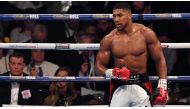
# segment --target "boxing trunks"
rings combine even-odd
[[[116,79],[111,80],[110,85],[110,106],[125,107],[136,107],[134,106],[143,107],[151,107],[152,105],[150,98],[151,93],[152,95],[152,90],[151,83],[149,81],[148,77],[146,73],[142,74],[131,74],[129,80],[127,81],[116,80]]]

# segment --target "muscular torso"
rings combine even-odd
[[[132,33],[128,35],[126,34],[118,34],[115,29],[111,34],[111,37],[109,38],[112,38],[111,48],[112,55],[114,55],[115,61],[115,67],[122,66],[127,66],[133,74],[134,73],[144,73],[146,72],[147,62],[147,45],[145,39],[145,38],[143,35],[143,29],[147,27],[137,24],[132,24],[135,26],[133,26],[134,28]]]

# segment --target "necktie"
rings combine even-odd
[[[39,67],[39,74],[38,72],[39,76],[43,76],[43,72],[41,67]]]
[[[91,64],[90,65],[90,60],[91,59],[87,58],[87,62],[89,66],[88,71],[88,75],[91,76],[90,74]]]
[[[90,64],[92,64],[92,60],[89,58],[88,57],[88,62],[89,66],[88,73],[89,76],[95,76],[93,73],[92,69],[92,65]],[[90,89],[95,90],[96,88],[95,83],[93,82],[88,82],[88,85],[87,85]]]
[[[94,62],[92,58],[89,58],[89,76],[95,76],[94,67]],[[95,82],[90,82],[90,87],[91,89],[96,90],[96,86]]]

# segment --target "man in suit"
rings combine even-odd
[[[34,105],[39,103],[38,99],[35,97],[38,97],[38,93],[36,89],[31,83],[23,82],[4,82],[0,81],[0,104],[2,107],[2,104],[20,105]],[[0,76],[26,76],[28,75],[24,73],[23,70],[25,66],[24,57],[24,55],[19,53],[14,53],[9,56],[9,65],[10,71],[2,74]]]

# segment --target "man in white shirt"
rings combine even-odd
[[[31,55],[31,63],[27,65],[28,66],[24,68],[24,72],[25,72],[30,75],[33,76],[54,76],[54,74],[59,67],[59,66],[55,64],[45,60],[45,51],[43,50],[32,50],[31,53],[32,57]]]

